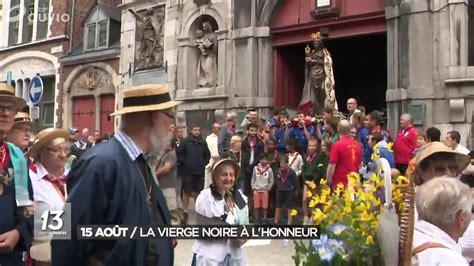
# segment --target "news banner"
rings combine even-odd
[[[210,226],[198,225],[176,226],[130,226],[108,225],[78,225],[77,232],[78,239],[137,239],[160,238],[191,239],[204,239],[209,238],[220,239],[292,239],[314,239],[318,238],[318,228],[314,226],[279,225],[273,226],[239,225],[235,226],[229,225],[214,225]]]
[[[83,240],[137,239],[165,238],[184,239],[319,239],[319,231],[317,226],[297,225],[235,225],[188,225],[184,226],[172,225],[162,226],[140,225],[78,225],[77,228],[71,228],[70,213],[71,215],[71,207],[68,202],[62,210],[51,211],[47,210],[35,213],[35,231],[39,232],[43,235],[48,235],[55,239],[72,240],[71,230],[76,230],[76,239]]]

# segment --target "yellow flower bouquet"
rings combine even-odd
[[[383,265],[384,262],[380,247],[377,241],[377,229],[379,225],[379,216],[384,210],[384,178],[374,173],[366,180],[362,182],[359,174],[351,172],[348,176],[348,187],[339,184],[333,191],[323,178],[319,184],[307,181],[308,190],[307,194],[312,215],[311,219],[314,224],[320,226],[320,239],[312,240],[309,244],[302,241],[295,241],[295,249],[296,253],[293,257],[296,265]],[[401,199],[401,192],[392,186],[393,201],[398,207]],[[398,177],[397,182],[406,182],[406,177]]]

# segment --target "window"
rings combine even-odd
[[[108,21],[103,21],[99,23],[98,41],[98,47],[103,47],[107,46],[108,26]]]
[[[49,21],[50,16],[49,11],[50,0],[39,0],[38,14],[37,19],[37,26],[36,39],[39,40],[44,39],[47,37]]]
[[[9,20],[9,29],[8,42],[8,46],[16,45],[18,42],[19,25],[20,17],[20,0],[11,0],[10,5],[10,13],[8,18]]]
[[[86,39],[85,37],[86,43],[86,50],[91,50],[99,48],[103,48],[108,46],[108,34],[109,22],[110,21],[106,20],[105,21],[101,21],[96,23],[88,24],[87,26]]]
[[[96,25],[95,23],[87,26],[87,33],[86,37],[87,43],[86,50],[94,49],[96,46]]]
[[[22,41],[22,43],[27,43],[32,41],[33,33],[33,25],[35,21],[34,19],[35,11],[34,0],[24,0],[25,8],[25,15],[23,19]]]

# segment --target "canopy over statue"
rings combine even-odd
[[[302,98],[299,105],[300,109],[304,112],[309,112],[312,108],[317,114],[321,114],[324,108],[327,107],[331,108],[335,111],[338,111],[338,107],[335,94],[334,85],[335,84],[334,79],[331,56],[328,50],[324,48],[321,38],[321,34],[318,32],[312,34],[312,37],[314,49],[310,49],[309,44],[305,49],[305,60],[306,64],[305,69],[305,82],[302,95]]]

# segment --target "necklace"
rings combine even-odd
[[[143,175],[142,171],[141,171],[137,161],[135,161],[135,165],[139,173],[143,183],[146,194],[147,192],[146,199],[148,203],[151,201],[152,184],[149,189],[148,187],[147,187],[144,175]]]

